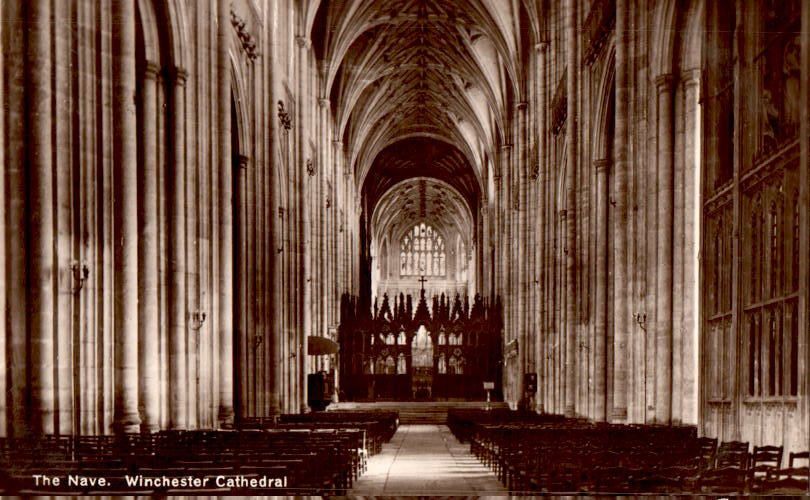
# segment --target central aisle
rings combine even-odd
[[[384,444],[382,452],[369,459],[368,469],[356,483],[349,495],[456,495],[490,493],[502,493],[506,491],[494,475],[469,453],[469,445],[460,444],[445,425],[401,425],[389,443]]]

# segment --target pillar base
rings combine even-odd
[[[125,419],[122,421],[113,423],[112,429],[115,434],[126,433],[137,433],[141,432],[141,425],[138,418],[133,419]]]
[[[218,418],[218,427],[226,429],[234,429],[234,413],[232,409],[220,408]]]
[[[140,426],[140,432],[143,433],[156,433],[160,431],[159,425],[156,423],[149,424],[145,423],[141,423]],[[127,432],[129,431],[124,431]]]

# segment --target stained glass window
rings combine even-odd
[[[431,226],[425,223],[421,223],[416,225],[403,236],[400,242],[400,276],[431,276],[444,277],[446,273],[446,266],[445,243],[440,234]]]

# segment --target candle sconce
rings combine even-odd
[[[73,261],[71,268],[73,275],[74,282],[73,293],[77,295],[83,287],[84,283],[87,279],[89,275],[89,269],[86,262],[79,263],[79,261]]]
[[[191,328],[196,331],[201,329],[206,320],[206,311],[201,311],[198,309],[191,313]]]

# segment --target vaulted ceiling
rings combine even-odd
[[[538,0],[323,0],[310,4],[311,37],[320,73],[319,94],[329,96],[335,125],[335,135],[344,143],[358,188],[362,190],[370,213],[384,193],[408,178],[429,177],[450,185],[474,213],[492,166],[491,162],[498,145],[509,141],[509,112],[522,99],[521,62],[526,43],[525,18],[533,16]],[[429,183],[427,196],[434,200],[442,195],[434,189],[437,183]]]
[[[377,241],[381,241],[384,234],[390,233],[394,241],[398,241],[402,234],[421,221],[429,221],[446,239],[455,234],[459,234],[466,241],[471,241],[473,228],[472,217],[467,204],[458,191],[447,183],[431,177],[416,177],[399,182],[387,190],[379,199],[372,217],[372,227],[378,231],[374,236]]]

